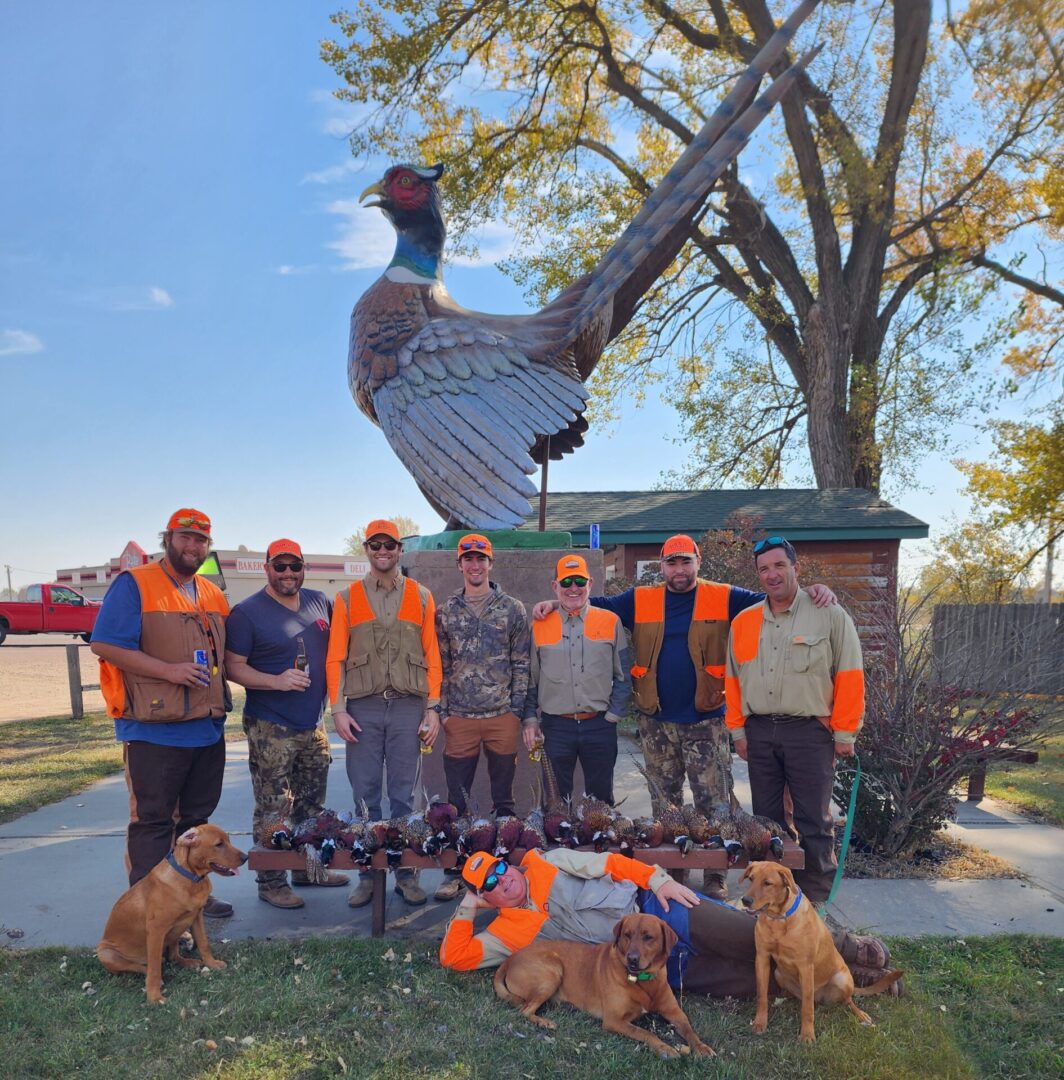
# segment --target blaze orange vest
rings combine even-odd
[[[716,711],[724,702],[724,678],[729,626],[729,585],[699,580],[696,586],[695,604],[688,636],[689,650],[696,674],[695,708],[702,713]],[[665,584],[637,587],[635,591],[635,614],[632,638],[634,661],[631,671],[635,703],[644,714],[653,715],[660,709],[656,678],[658,661],[664,637],[665,603]]]
[[[387,689],[424,697],[429,694],[428,665],[421,636],[426,607],[419,584],[410,578],[403,578],[403,593],[395,625],[387,628],[377,620],[362,581],[355,582],[349,587],[348,608],[349,642],[344,672],[343,692],[345,697],[356,699],[382,693]]]
[[[225,619],[229,609],[223,593],[209,580],[197,576],[197,602],[193,603],[160,561],[122,571],[131,575],[140,593],[142,618],[140,650],[150,656],[169,663],[192,662],[196,650],[205,649],[212,672],[210,685],[202,687],[190,687],[124,671],[106,661],[100,660],[100,683],[110,717],[124,717],[147,723],[158,723],[223,717],[233,703],[224,675]]]

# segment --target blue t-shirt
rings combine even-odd
[[[693,615],[697,589],[693,588],[683,594],[665,590],[664,636],[657,664],[657,686],[660,709],[654,719],[685,724],[723,717],[725,710],[723,706],[711,712],[701,714],[695,710],[696,674],[689,649],[688,635]],[[615,612],[629,632],[633,629],[635,618],[635,590],[631,589],[615,596],[590,598],[591,605]],[[765,595],[732,586],[729,595],[729,623],[743,610],[763,601]]]
[[[142,615],[140,591],[130,573],[122,573],[113,582],[106,593],[93,630],[92,640],[122,648],[140,650]],[[158,745],[181,747],[201,747],[213,745],[222,737],[225,721],[224,717],[216,719],[207,717],[192,720],[160,723],[145,723],[128,718],[115,719],[116,740],[121,742],[130,741],[143,741]]]
[[[305,691],[285,691],[248,688],[245,707],[245,716],[268,721],[296,731],[311,730],[319,722],[327,694],[325,666],[332,606],[323,592],[301,588],[299,611],[292,611],[276,600],[264,589],[234,606],[226,622],[226,649],[245,658],[253,669],[268,674],[278,674],[294,666],[297,653],[297,639],[302,637],[308,661],[311,684]]]

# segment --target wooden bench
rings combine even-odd
[[[987,759],[981,757],[973,769],[968,773],[967,794],[967,801],[979,803],[985,794],[985,785],[987,769]],[[1033,764],[1039,761],[1039,753],[1035,751],[1003,747],[998,747],[993,759],[996,762],[1003,760],[1012,761],[1025,764]]]
[[[665,869],[725,870],[748,865],[744,855],[730,868],[726,851],[698,849],[685,856],[674,846],[634,850],[632,857],[641,862],[655,864]],[[303,852],[260,847],[256,845],[249,850],[247,867],[251,870],[303,870],[306,864]],[[386,853],[378,850],[372,857],[373,892],[371,934],[375,937],[382,936],[385,928],[386,877],[389,866]],[[450,869],[457,862],[457,853],[449,848],[437,857],[419,856],[404,850],[399,866],[422,869]],[[804,869],[804,851],[794,841],[786,839],[782,864],[792,869]],[[330,870],[360,870],[352,861],[350,852],[339,848],[330,863]],[[519,863],[526,851],[519,849],[514,852],[511,861]]]

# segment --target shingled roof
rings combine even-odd
[[[758,517],[760,528],[784,533],[794,540],[905,538],[926,538],[929,526],[865,489],[849,488],[820,490],[799,489],[552,492],[548,494],[546,529],[571,531],[575,545],[587,544],[590,524],[600,525],[600,544],[658,543],[674,533],[702,534],[709,530],[727,528],[733,516]],[[526,517],[525,527],[538,527],[538,512]]]

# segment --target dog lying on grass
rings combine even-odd
[[[666,962],[678,939],[674,931],[657,916],[631,913],[615,924],[613,942],[596,945],[566,941],[537,941],[517,951],[503,963],[494,976],[494,989],[499,998],[517,1006],[525,1017],[538,1026],[554,1030],[556,1024],[535,1014],[547,1000],[565,1002],[602,1020],[602,1028],[648,1044],[664,1057],[676,1057],[679,1052],[650,1032],[631,1023],[645,1013],[656,1013],[672,1024],[696,1055],[714,1056],[714,1051],[698,1037],[685,1013],[678,1004],[666,977]]]
[[[771,961],[775,963],[775,978],[779,987],[801,1001],[801,1026],[799,1036],[801,1042],[815,1042],[814,1005],[844,1002],[861,1023],[874,1026],[872,1019],[854,1003],[853,997],[880,994],[903,976],[903,971],[890,971],[869,987],[855,988],[852,974],[836,947],[830,933],[817,912],[797,886],[790,869],[776,862],[751,862],[741,880],[752,882],[741,903],[758,918],[755,930],[757,1010],[751,1025],[756,1034],[765,1031],[768,1021],[768,993]]]
[[[203,909],[212,890],[207,875],[211,872],[232,877],[247,860],[247,855],[232,844],[227,833],[217,826],[206,824],[185,831],[175,842],[174,850],[147,875],[126,891],[113,907],[96,950],[99,961],[112,973],[133,972],[146,975],[145,987],[149,1003],[165,1004],[162,988],[162,964],[164,956],[182,967],[224,968],[226,964],[212,955],[204,924]],[[189,929],[201,959],[181,957],[179,950],[179,939]]]

